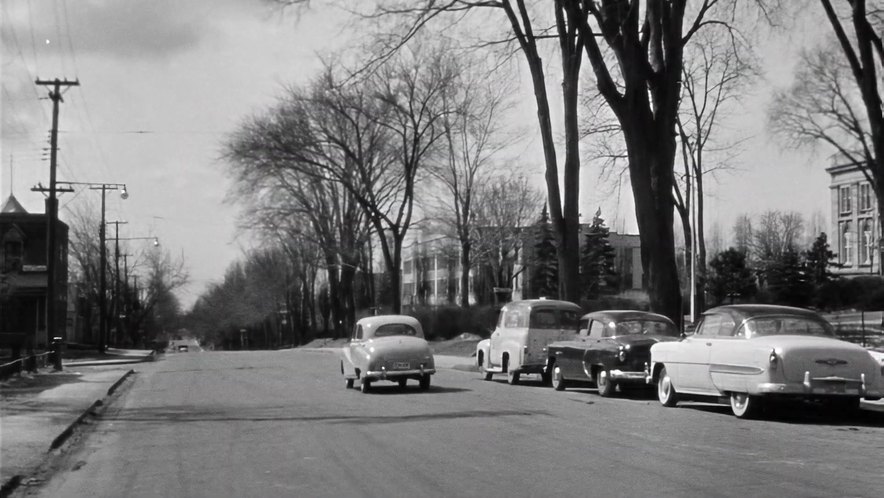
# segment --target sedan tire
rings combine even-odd
[[[598,390],[598,394],[603,397],[609,397],[613,395],[616,389],[616,384],[610,381],[610,375],[608,370],[604,369],[599,371],[596,377],[596,383]]]
[[[425,374],[420,378],[419,385],[420,389],[424,391],[425,391],[429,390],[431,381],[430,383],[431,376],[429,374]]]
[[[567,383],[565,379],[562,374],[561,370],[559,366],[554,366],[551,380],[553,388],[557,391],[563,391],[567,388]]]
[[[368,393],[371,389],[371,381],[367,379],[363,379],[360,385],[360,389],[362,393]]]
[[[672,384],[671,379],[665,367],[659,373],[657,385],[657,392],[660,403],[664,406],[669,407],[673,407],[677,404],[679,397],[677,392]]]
[[[354,379],[350,378],[349,377],[346,381],[345,385],[347,389],[352,389],[354,385]]]
[[[507,372],[507,380],[510,385],[518,385],[519,383],[520,377],[520,373],[517,371],[513,371],[511,370]]]

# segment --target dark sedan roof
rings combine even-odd
[[[672,320],[663,315],[649,312],[634,310],[602,310],[586,314],[581,318],[591,318],[595,320],[606,321],[615,321],[615,322],[631,320],[652,320],[663,321],[673,324]]]
[[[778,305],[756,304],[736,304],[720,306],[707,310],[702,314],[719,313],[727,313],[745,319],[759,316],[780,315],[794,315],[810,317],[822,320],[822,317],[814,311],[802,308]]]

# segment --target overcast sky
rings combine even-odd
[[[2,143],[0,149],[0,195],[4,201],[11,190],[29,212],[43,212],[43,196],[29,189],[38,183],[49,184],[49,161],[41,159],[51,125],[51,102],[45,98],[47,88],[35,86],[34,79],[78,79],[81,86],[66,90],[60,112],[58,181],[126,183],[130,196],[125,202],[114,193],[107,194],[107,220],[126,220],[119,237],[158,236],[165,250],[184,256],[192,281],[179,295],[184,305],[189,307],[209,283],[221,281],[225,269],[251,245],[247,237],[236,237],[236,207],[223,202],[229,186],[219,154],[222,141],[247,116],[271,105],[285,84],[308,81],[320,67],[319,55],[335,54],[358,43],[350,28],[340,24],[341,12],[324,9],[304,12],[299,18],[273,13],[259,0],[90,0],[2,0],[2,23]],[[770,38],[763,51],[767,80],[758,85],[731,126],[739,135],[753,137],[738,160],[739,171],[722,175],[710,187],[707,227],[718,221],[728,235],[734,218],[741,213],[756,214],[768,209],[820,212],[828,219],[827,150],[791,152],[771,140],[763,127],[771,86],[789,83],[798,46],[811,36],[804,29],[790,35]],[[621,197],[610,183],[599,184],[597,168],[588,164],[583,171],[582,213],[590,217],[599,205],[614,230],[636,233],[628,185],[624,184]],[[524,87],[523,117],[531,134],[524,153],[539,184],[542,173],[542,158],[529,87]],[[61,196],[61,219],[83,203],[98,209],[101,194],[79,187],[75,193]],[[142,249],[133,240],[130,252]]]

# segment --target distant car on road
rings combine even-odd
[[[355,380],[359,380],[362,393],[370,392],[372,382],[381,381],[397,382],[404,389],[408,379],[418,380],[421,391],[429,389],[431,375],[435,373],[434,359],[419,322],[414,317],[403,315],[380,315],[360,319],[355,325],[349,344],[342,349],[341,369],[347,388],[353,388]]]
[[[850,410],[858,409],[861,398],[878,399],[882,396],[882,377],[884,368],[876,363],[868,351],[857,345],[836,339],[832,326],[816,312],[799,308],[767,305],[729,305],[710,309],[703,314],[694,334],[678,342],[658,343],[651,347],[651,374],[648,381],[656,384],[659,401],[665,406],[674,406],[681,399],[696,397],[729,402],[735,417],[746,418],[757,416],[764,403],[773,398],[818,400]]]
[[[624,310],[607,310],[589,313],[580,318],[577,336],[570,340],[550,343],[548,347],[547,370],[552,373],[552,385],[557,390],[564,390],[568,385],[590,383],[596,386],[601,396],[610,396],[616,392],[617,386],[634,385],[645,386],[650,362],[650,347],[658,342],[679,340],[679,331],[670,319],[662,315],[642,311]]]
[[[546,370],[547,362],[546,346],[551,342],[569,339],[577,333],[578,320],[582,312],[578,305],[567,301],[540,299],[515,301],[507,304],[501,310],[496,327],[490,338],[480,341],[477,345],[476,361],[480,371],[484,372],[484,380],[491,380],[494,373],[506,373],[509,384],[519,384],[520,374],[541,374],[543,383],[548,384],[550,380],[550,372]]]
[[[189,345],[178,345],[177,347],[177,351],[180,352],[188,352],[189,347],[187,346]]]

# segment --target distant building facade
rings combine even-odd
[[[879,215],[874,190],[866,177],[856,163],[834,165],[825,170],[830,174],[831,222],[829,241],[832,251],[837,254],[838,268],[833,268],[833,273],[844,276],[853,276],[873,274],[880,274],[882,252],[884,249],[879,232]]]
[[[3,347],[21,346],[42,349],[48,347],[49,341],[47,326],[47,214],[29,214],[11,194],[0,208],[0,341]],[[57,227],[56,268],[56,304],[49,307],[55,315],[61,336],[66,336],[68,266],[67,262],[68,226],[59,220]]]
[[[502,255],[501,259],[511,261],[511,268],[492,268],[480,265],[474,258],[474,268],[470,269],[467,289],[463,289],[461,283],[460,244],[456,239],[426,230],[415,230],[403,246],[401,270],[402,305],[437,305],[460,304],[462,293],[467,291],[471,305],[481,302],[502,302],[532,298],[530,286],[534,245],[534,226],[520,229],[520,240],[513,254]],[[646,298],[640,252],[641,248],[639,235],[610,233],[609,242],[615,250],[614,264],[620,279],[620,287],[610,293],[632,298]],[[492,272],[503,273],[508,281],[506,287],[488,287],[485,276]],[[581,247],[590,225],[582,223],[580,239]]]

